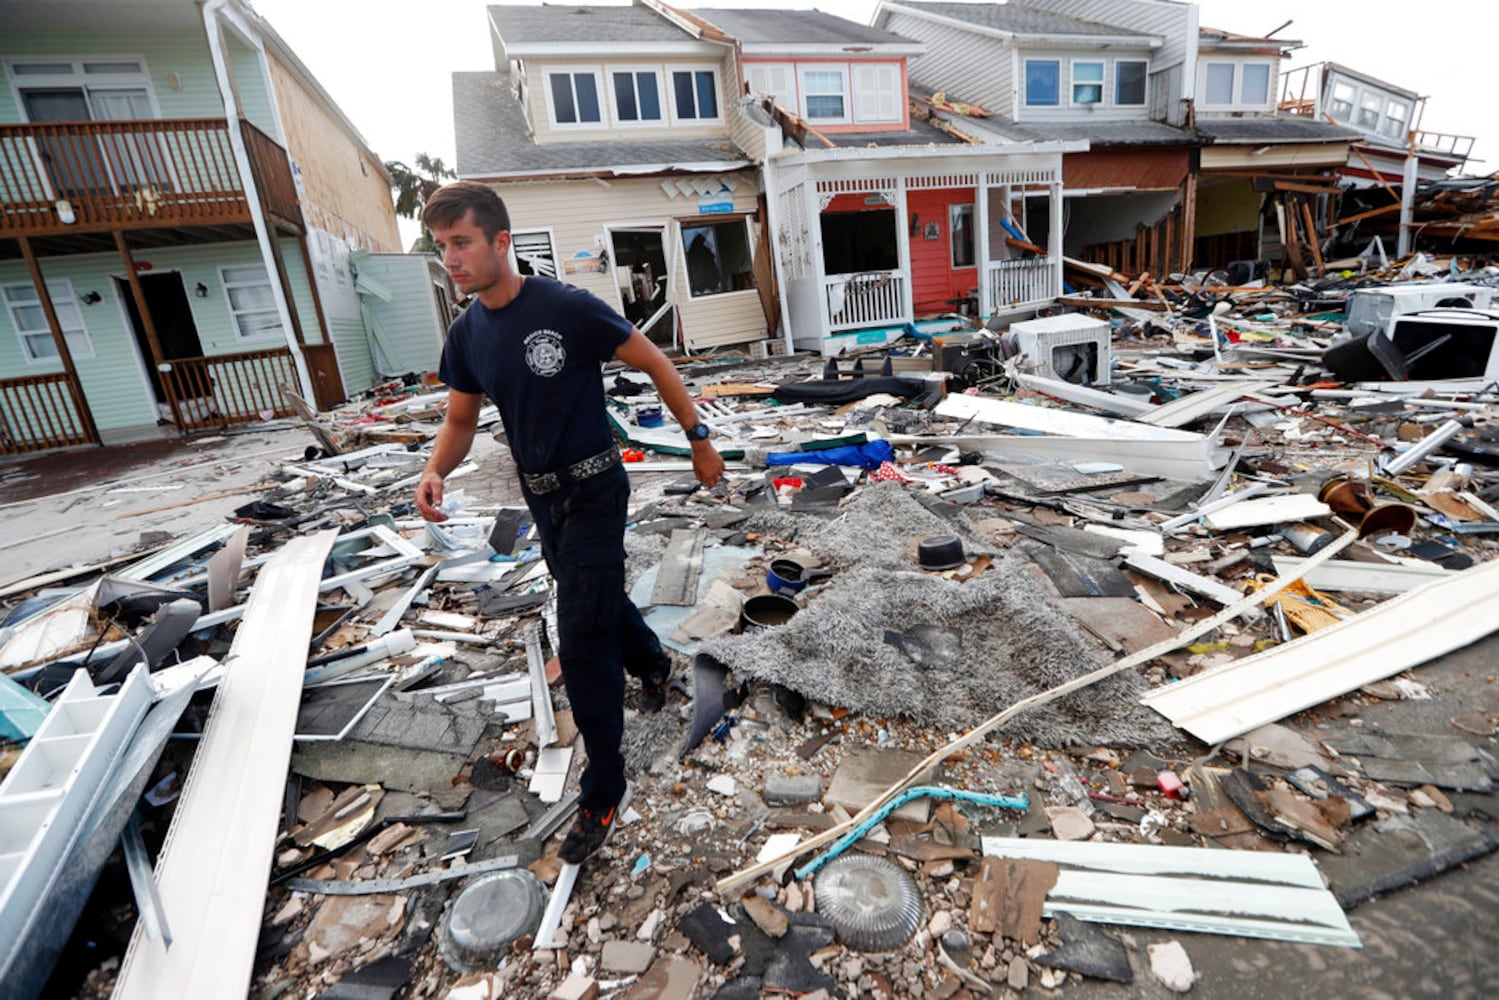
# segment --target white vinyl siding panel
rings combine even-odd
[[[1008,114],[1016,99],[1013,61],[999,40],[896,12],[888,18],[884,29],[924,43],[925,54],[908,59],[907,70],[911,82],[935,91],[945,91],[950,98],[980,105],[993,113]]]

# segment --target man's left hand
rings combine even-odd
[[[702,440],[692,442],[692,463],[695,476],[704,486],[711,488],[722,479],[724,472],[724,460],[710,441]]]

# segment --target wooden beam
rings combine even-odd
[[[1168,311],[1168,306],[1156,301],[1128,299],[1098,299],[1081,296],[1063,296],[1056,299],[1059,304],[1074,308],[1105,310],[1120,308],[1142,309],[1152,311]]]
[[[100,442],[99,433],[83,393],[73,357],[43,278],[38,261],[33,251],[28,238],[23,236],[18,241],[27,267],[69,382],[69,391],[78,417],[82,422],[90,440],[96,444]]]
[[[1306,200],[1302,199],[1299,203],[1308,241],[1319,278],[1325,274],[1325,266],[1319,243],[1318,235],[1310,207]]]
[[[182,431],[184,424],[176,394],[161,367],[169,362],[161,346],[155,324],[138,275],[133,257],[121,231],[115,229],[112,234],[143,329],[151,355],[150,364],[159,377],[168,398],[175,426]]]

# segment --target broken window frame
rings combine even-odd
[[[797,66],[797,74],[803,118],[810,122],[818,124],[848,124],[852,122],[850,92],[850,76],[847,63],[810,63]],[[811,85],[811,77],[838,76],[840,88],[837,92],[819,89],[815,91]],[[812,102],[816,100],[826,101],[837,97],[840,110],[837,115],[814,114]]]
[[[723,121],[718,72],[715,67],[674,66],[668,68],[670,104],[673,121],[682,123],[705,124]],[[679,76],[689,76],[692,104],[689,109],[682,106],[682,92],[677,89]],[[708,76],[708,89],[705,95],[713,99],[712,114],[702,114],[704,101],[703,76]]]
[[[1060,59],[1032,59],[1026,58],[1023,65],[1024,91],[1024,103],[1026,107],[1059,107],[1061,94]],[[1033,75],[1034,71],[1048,67],[1053,78],[1049,81],[1037,80]],[[1042,99],[1045,95],[1035,96],[1033,84],[1044,84],[1049,88],[1050,100]]]
[[[789,108],[798,106],[795,68],[791,63],[777,62],[746,62],[744,70],[747,82],[751,92],[765,94]]]
[[[662,70],[658,67],[620,66],[605,66],[605,72],[614,124],[623,128],[660,127],[667,124],[669,115]],[[648,95],[648,84],[654,86],[654,117],[647,117],[644,97]],[[632,105],[627,115],[626,102]]]
[[[558,129],[587,129],[607,125],[604,95],[606,91],[596,67],[578,66],[559,66],[547,68],[545,76],[547,84],[544,89],[550,125]],[[593,85],[593,102],[597,118],[583,118],[579,99],[578,80],[586,76]],[[559,81],[565,78],[573,116],[573,120],[565,121],[558,116],[557,89]]]
[[[1117,59],[1114,63],[1114,105],[1121,107],[1144,107],[1148,100],[1149,61],[1141,59]],[[1125,67],[1139,67],[1139,100],[1126,100],[1123,95],[1125,89],[1122,78]]]
[[[1073,59],[1070,63],[1070,105],[1078,107],[1104,104],[1106,84],[1106,62],[1101,59]],[[1084,88],[1096,95],[1091,101],[1079,97],[1079,88]],[[1088,78],[1080,78],[1080,71],[1086,71]],[[1096,79],[1091,78],[1096,68]]]
[[[523,275],[539,274],[543,276],[556,278],[558,273],[555,235],[551,228],[513,230],[511,245],[517,271]],[[545,240],[545,253],[541,252],[540,243]]]
[[[60,363],[60,357],[35,286],[29,282],[0,283],[0,296],[3,300],[20,343],[26,363],[30,366],[56,365]],[[46,287],[70,351],[75,360],[86,360],[95,358],[95,349],[69,278],[46,279]],[[21,319],[20,309],[34,309],[41,313],[41,327],[27,326]],[[46,345],[38,352],[37,345]]]
[[[237,340],[250,341],[280,338],[282,331],[280,316],[276,304],[270,276],[261,262],[219,266],[218,274],[226,305]],[[236,293],[244,293],[262,289],[268,298],[268,304],[236,305]],[[247,330],[241,321],[250,317],[258,317],[263,326]],[[231,277],[232,273],[246,276]],[[259,275],[252,279],[247,275]]]
[[[683,260],[686,261],[691,238],[698,230],[713,229],[713,243],[714,255],[720,277],[720,286],[708,291],[699,291],[693,279],[691,267],[687,268],[687,284],[689,296],[693,299],[705,299],[722,295],[755,291],[753,267],[753,240],[748,226],[749,215],[733,216],[715,216],[678,219]],[[723,259],[723,232],[737,230],[744,237],[745,271],[729,273]],[[749,276],[749,284],[743,288],[733,288],[734,279],[741,274]]]

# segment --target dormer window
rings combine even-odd
[[[1329,112],[1334,119],[1344,122],[1348,122],[1353,111],[1355,95],[1355,89],[1350,83],[1338,82],[1333,87],[1329,107]]]
[[[802,69],[801,82],[805,115],[809,121],[840,123],[849,121],[847,94],[847,73],[842,67]]]
[[[716,71],[711,70],[693,70],[689,71],[673,71],[671,75],[676,117],[680,120],[716,120],[719,116],[718,108]]]
[[[664,116],[658,76],[655,71],[613,71],[611,75],[617,121],[623,124],[661,122]]]
[[[1030,106],[1058,106],[1060,99],[1060,63],[1056,60],[1025,60],[1025,105]]]
[[[597,76],[593,71],[580,71],[576,72],[554,71],[548,73],[548,95],[554,123],[558,125],[585,125],[602,123],[602,107],[599,98],[599,86]]]
[[[1383,124],[1380,131],[1387,137],[1398,140],[1405,140],[1406,123],[1410,110],[1409,106],[1401,101],[1391,99],[1385,108]]]
[[[1200,104],[1203,108],[1230,110],[1265,110],[1270,106],[1273,65],[1268,61],[1233,61],[1221,60],[1208,62],[1204,65],[1200,79]]]
[[[1146,103],[1147,62],[1142,60],[1120,60],[1115,62],[1115,104],[1122,106],[1140,106]]]
[[[1090,105],[1102,103],[1104,94],[1104,63],[1100,61],[1073,61],[1072,66],[1072,105]]]

